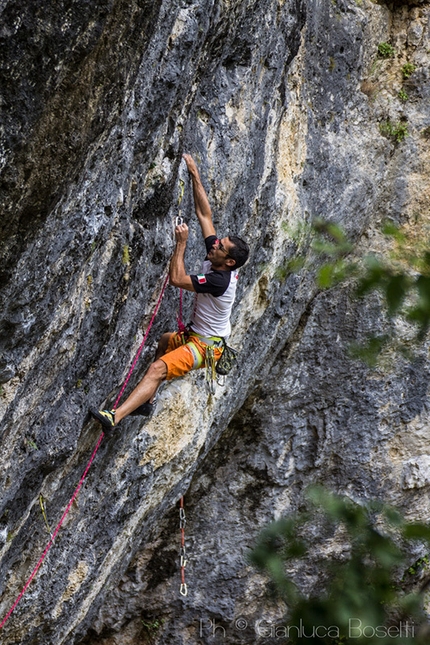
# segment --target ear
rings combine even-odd
[[[231,258],[226,258],[225,263],[227,266],[234,267],[236,264],[236,260],[235,260]]]

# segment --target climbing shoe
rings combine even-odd
[[[115,410],[100,410],[90,409],[91,415],[100,422],[105,429],[113,429],[115,426]]]
[[[154,410],[157,402],[158,396],[158,391],[156,395],[155,395],[152,403],[146,402],[140,406],[130,413],[130,416],[143,416],[148,417],[152,416]]]
[[[130,416],[142,416],[149,417],[152,415],[154,408],[154,403],[151,403],[147,402],[136,408],[132,413],[131,411]]]

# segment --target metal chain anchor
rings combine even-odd
[[[181,581],[180,590],[180,595],[187,596],[188,591],[186,582],[185,581],[185,569],[187,562],[186,558],[185,535],[185,531],[186,519],[184,505],[184,499],[182,496],[180,500],[180,505],[179,514],[180,520],[179,524],[181,535],[180,560]]]
[[[205,379],[206,387],[210,395],[214,395],[215,393],[216,373],[215,369],[216,363],[214,354],[214,350],[213,346],[208,345],[206,348],[205,363],[206,367],[205,372]]]

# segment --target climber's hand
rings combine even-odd
[[[189,230],[187,224],[183,223],[184,224],[180,224],[175,227],[175,234],[176,242],[179,243],[184,243],[186,244],[188,238],[189,232]]]
[[[190,175],[194,175],[196,177],[200,176],[199,175],[198,170],[195,162],[193,158],[190,154],[184,154],[182,155],[186,163],[188,171],[189,171]]]

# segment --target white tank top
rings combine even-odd
[[[204,260],[201,274],[197,276],[192,276],[194,285],[196,292],[191,323],[192,329],[199,334],[207,337],[209,336],[228,337],[231,331],[230,318],[232,307],[235,299],[238,276],[238,270],[226,271],[212,271],[210,261]],[[207,292],[199,292],[200,288],[206,291],[210,288],[211,274],[216,274],[217,280],[225,283],[226,288],[222,295],[215,296]],[[219,293],[219,286],[217,290]]]

